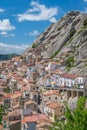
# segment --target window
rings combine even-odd
[[[31,68],[28,69],[31,70]]]
[[[6,122],[6,121],[4,121],[4,128],[7,128],[6,125],[7,127]]]
[[[51,98],[52,97],[49,97],[49,101]]]
[[[62,82],[61,80],[61,84],[62,86]]]
[[[57,100],[57,97],[55,97],[55,100]]]
[[[34,105],[34,108],[36,108],[36,105]]]
[[[60,112],[62,112],[62,109],[60,109]]]
[[[80,78],[80,83],[82,83],[82,80]]]

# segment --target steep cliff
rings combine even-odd
[[[43,45],[43,49],[40,51],[44,51],[42,53],[43,57],[49,57],[54,59],[56,56],[56,60],[59,55],[65,55],[64,61],[65,59],[66,63],[66,70],[71,73],[76,73],[84,75],[87,75],[87,14],[82,14],[81,12],[77,11],[73,11],[68,13],[63,17],[62,16],[61,20],[54,24],[53,24],[49,27],[40,35],[37,38],[32,44],[32,48],[42,47]],[[29,50],[29,49],[30,48],[26,49]]]

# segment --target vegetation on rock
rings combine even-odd
[[[74,56],[69,56],[66,60],[66,65],[68,70],[70,70],[71,66],[72,67],[75,60],[74,61]]]
[[[87,26],[87,19],[85,19],[83,23],[84,26]]]
[[[50,58],[52,59],[53,58],[58,54],[59,50],[56,51],[52,54]]]
[[[33,43],[32,48],[36,48],[37,46],[38,45],[34,44]]]

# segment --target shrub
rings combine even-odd
[[[56,51],[52,54],[50,58],[52,59],[53,58],[58,54],[59,50]]]
[[[87,18],[85,21],[84,19],[83,25],[86,26],[87,26]]]
[[[38,45],[34,44],[33,43],[32,48],[36,48],[37,46]]]
[[[66,60],[66,65],[68,69],[68,70],[73,66],[74,60],[74,56],[69,56]]]
[[[87,98],[83,97],[81,97],[78,99],[77,106],[76,110],[72,111],[67,107],[66,108],[65,117],[64,121],[63,119],[57,120],[54,122],[53,123],[52,127],[51,125],[49,129],[52,130],[86,130],[87,128],[87,110],[85,108],[85,102]]]
[[[85,30],[82,29],[77,32],[79,34],[83,32]]]

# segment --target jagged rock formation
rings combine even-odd
[[[45,30],[42,34],[38,36],[36,40],[33,42],[32,47],[40,47],[44,46],[43,52],[42,53],[43,57],[49,57],[54,58],[58,55],[62,55],[67,54],[67,55],[64,60],[67,60],[68,57],[73,56],[74,58],[74,62],[72,66],[73,67],[70,67],[68,71],[71,73],[76,73],[81,74],[85,76],[87,75],[87,14],[83,14],[78,11],[74,11],[70,12],[63,17],[62,16],[61,20],[54,24],[53,24]],[[28,48],[27,51],[29,50]]]

